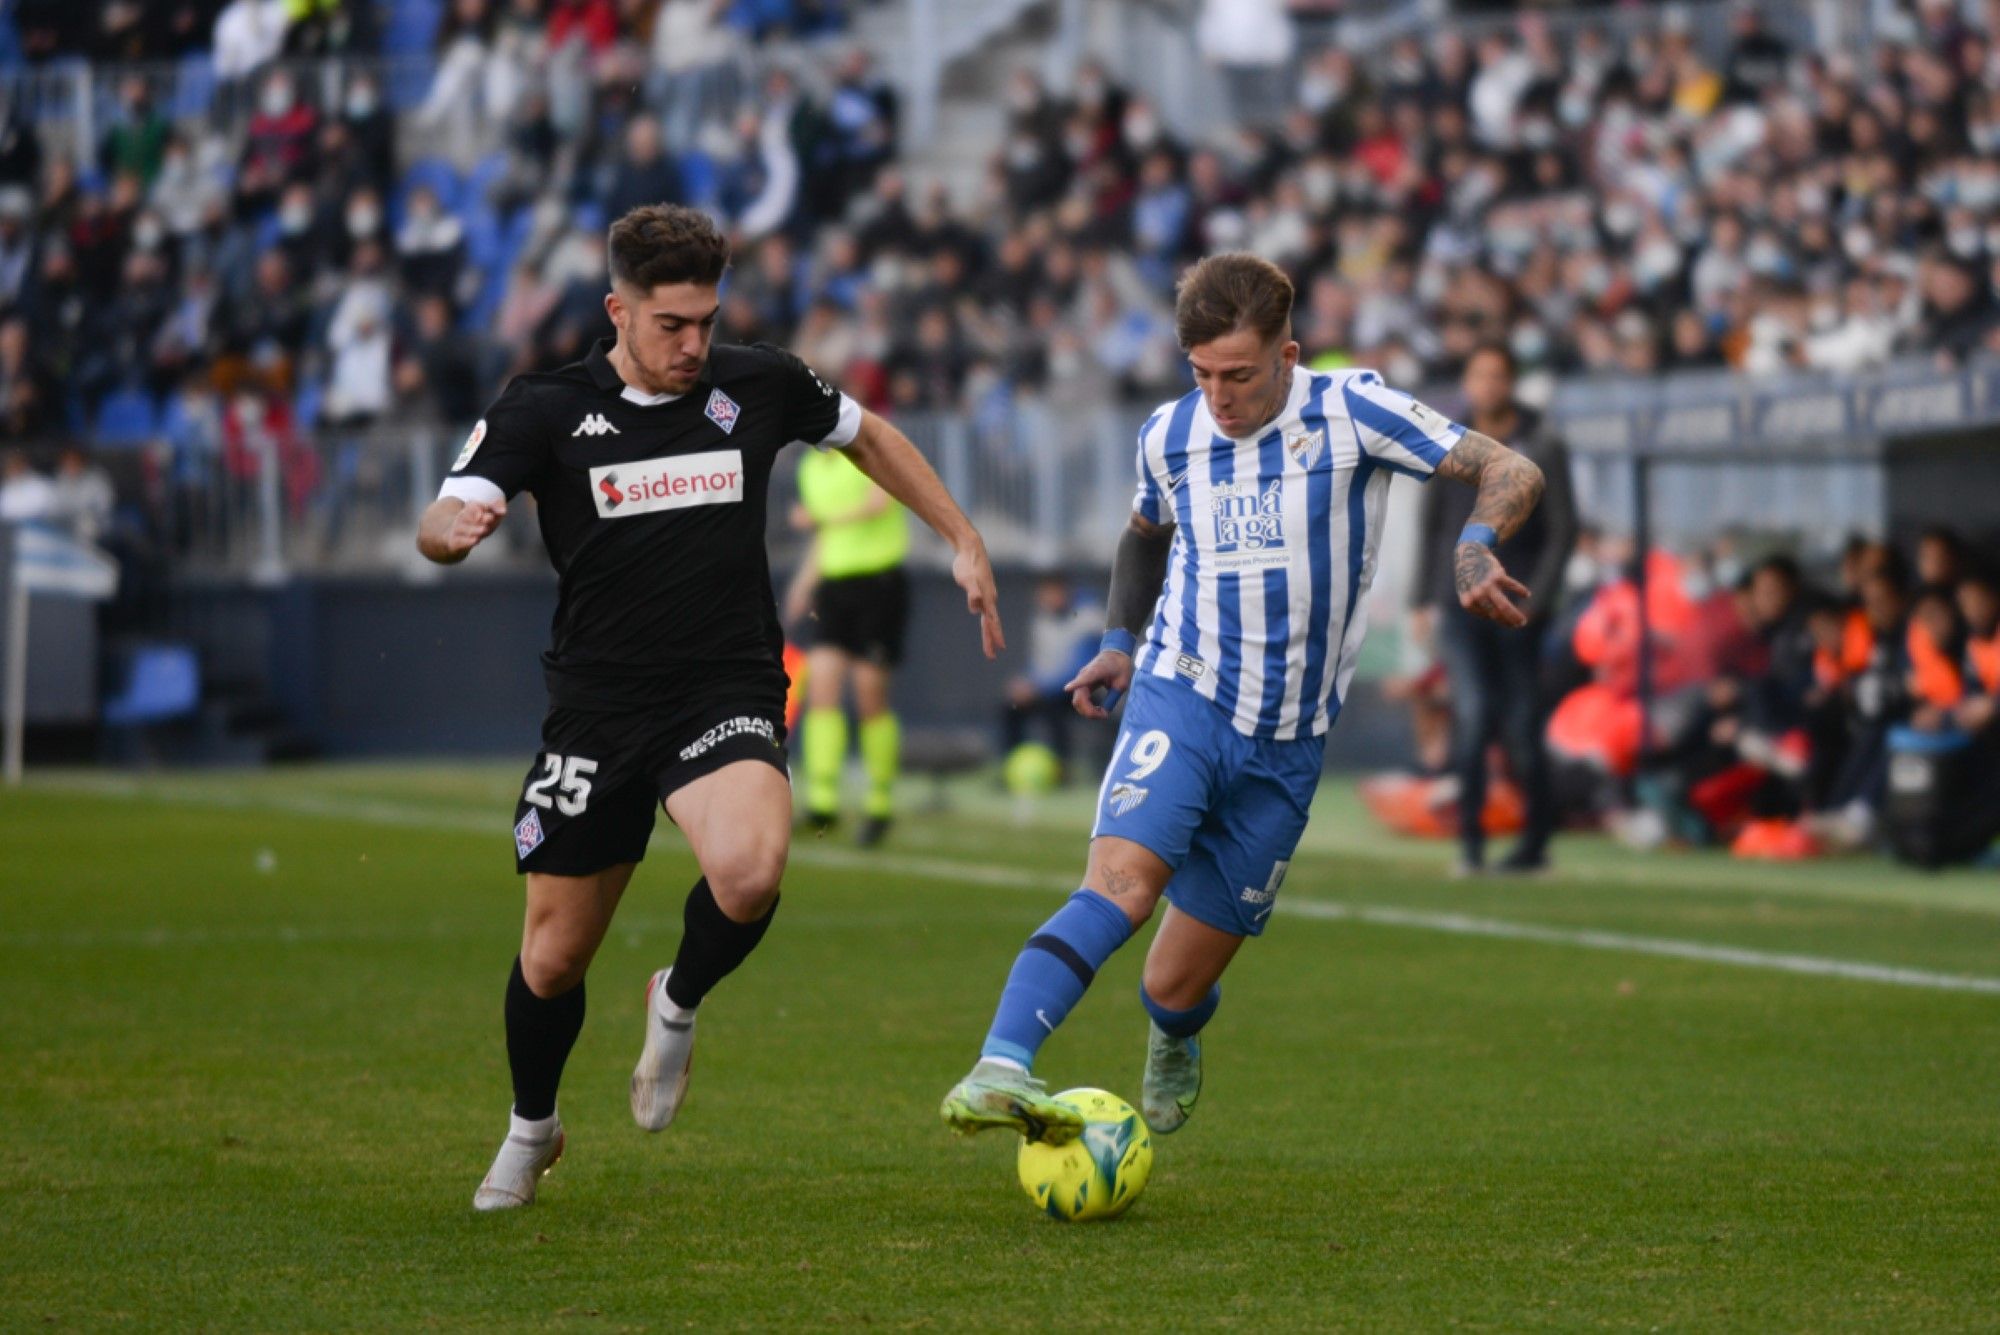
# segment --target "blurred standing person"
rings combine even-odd
[[[886,837],[893,815],[893,786],[899,770],[900,726],[888,700],[893,669],[901,662],[910,597],[904,565],[909,545],[906,512],[842,454],[829,451],[803,457],[799,472],[800,502],[792,513],[793,526],[814,531],[812,547],[787,593],[786,620],[796,621],[810,612],[816,624],[815,643],[808,655],[802,756],[808,825],[822,831],[838,821],[840,779],[848,748],[847,718],[843,710],[843,686],[852,682],[860,752],[870,782],[857,843],[870,848]]]
[[[1487,343],[1467,360],[1463,378],[1468,427],[1496,439],[1503,439],[1540,467],[1547,481],[1542,503],[1498,552],[1507,569],[1519,571],[1529,590],[1526,626],[1510,632],[1462,610],[1454,585],[1453,550],[1470,514],[1472,495],[1462,489],[1426,489],[1416,597],[1422,599],[1420,621],[1428,626],[1450,679],[1453,714],[1453,760],[1459,783],[1461,870],[1473,874],[1485,869],[1482,817],[1486,796],[1488,747],[1501,740],[1526,802],[1526,824],[1519,843],[1496,870],[1528,873],[1546,868],[1556,816],[1544,734],[1545,712],[1539,677],[1545,634],[1560,600],[1566,566],[1576,538],[1577,520],[1566,449],[1543,425],[1538,414],[1515,399],[1516,362],[1505,343]]]

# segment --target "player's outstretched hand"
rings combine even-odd
[[[490,503],[471,501],[466,502],[455,517],[446,535],[446,550],[454,557],[464,555],[495,530],[506,514],[506,504],[504,499]]]
[[[952,563],[952,578],[966,593],[968,610],[980,618],[983,650],[987,658],[992,659],[1006,646],[997,604],[997,591],[990,563],[982,543],[975,540],[973,544],[958,551]]]
[[[1527,587],[1507,574],[1490,548],[1475,542],[1465,542],[1457,547],[1455,557],[1455,583],[1461,605],[1468,612],[1509,628],[1517,628],[1526,625],[1527,615],[1512,599],[1525,599],[1530,595]]]
[[[1078,713],[1088,718],[1101,719],[1108,717],[1110,708],[1129,686],[1133,675],[1133,659],[1124,653],[1108,649],[1101,652],[1087,664],[1064,688],[1070,692],[1073,706]]]

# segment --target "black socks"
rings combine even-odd
[[[750,923],[737,923],[724,915],[704,877],[691,889],[684,906],[684,935],[665,987],[669,1001],[684,1009],[693,1010],[716,984],[740,965],[762,940],[777,907],[776,900],[762,918]]]
[[[540,998],[527,986],[518,955],[507,984],[505,1007],[507,1049],[514,1090],[514,1112],[519,1118],[535,1122],[553,1115],[563,1067],[582,1027],[585,1013],[585,988],[583,982],[553,998]]]

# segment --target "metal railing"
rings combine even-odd
[[[1559,387],[1548,409],[1552,423],[1570,444],[1579,504],[1586,518],[1617,531],[1634,528],[1632,459],[1701,458],[1701,469],[1655,468],[1652,521],[1663,540],[1679,543],[1734,529],[1794,537],[1806,548],[1829,547],[1848,531],[1878,527],[1883,515],[1882,444],[1901,435],[2000,422],[2000,358],[1955,371],[1914,359],[1850,377],[1803,374],[1764,379],[1717,375],[1569,382]],[[181,566],[275,581],[297,571],[426,571],[413,546],[415,526],[464,437],[464,429],[442,426],[320,431],[308,439],[246,438],[230,449],[155,446],[154,522]],[[982,529],[996,560],[1032,566],[1102,565],[1132,506],[1134,434],[1153,405],[1110,401],[1079,411],[1024,397],[990,411],[905,413],[896,419]],[[529,501],[523,500],[481,561],[538,565],[544,560]],[[781,460],[772,488],[770,533],[774,557],[783,566],[798,554],[802,540],[785,522],[796,495],[794,464]],[[949,554],[920,533],[916,559],[942,563]],[[1449,412],[1455,409],[1456,393],[1443,385],[1424,395]]]

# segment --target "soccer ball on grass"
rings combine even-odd
[[[1037,1206],[1056,1219],[1078,1221],[1117,1218],[1139,1197],[1149,1177],[1153,1158],[1151,1132],[1141,1115],[1122,1099],[1101,1089],[1079,1088],[1057,1093],[1056,1099],[1084,1114],[1085,1126],[1081,1137],[1063,1146],[1024,1140],[1017,1156],[1019,1182]]]

